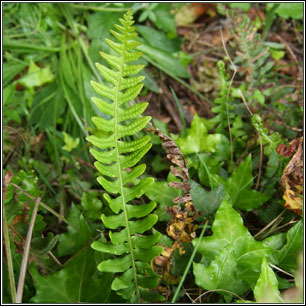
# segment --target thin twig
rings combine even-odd
[[[40,205],[46,209],[57,217],[61,220],[68,224],[69,224],[69,221],[65,218],[59,214],[47,205],[45,203],[41,202],[40,201]],[[37,199],[25,191],[20,187],[17,185],[13,183],[10,184],[22,192],[30,198],[30,199],[35,200]]]
[[[256,190],[258,189],[261,177],[262,168],[263,160],[263,149],[262,138],[260,134],[258,133],[260,145],[260,154],[259,167],[257,179],[255,189]]]
[[[48,253],[55,262],[61,267],[64,265],[57,259],[53,253],[49,250]]]
[[[193,301],[193,303],[197,303],[195,302],[200,299],[205,295],[212,292],[225,292],[230,294],[234,296],[239,298],[243,303],[244,301],[244,299],[240,297],[240,296],[233,292],[223,289],[213,289],[215,290],[210,290],[205,292],[198,297]]]
[[[226,101],[226,105],[227,119],[228,127],[230,142],[231,164],[233,161],[233,147],[231,131],[230,123],[228,106],[230,90],[232,86],[233,81],[237,72],[237,68],[236,67],[232,61],[226,48],[225,41],[223,35],[222,29],[220,26],[220,30],[223,47],[228,58],[234,70],[234,72],[231,78],[227,93]]]
[[[23,256],[20,271],[18,284],[16,298],[16,303],[22,303],[22,299],[25,279],[26,271],[29,255],[31,240],[35,222],[37,214],[38,209],[41,199],[42,198],[38,197],[35,203],[35,205],[32,214],[31,220],[29,226],[25,243]]]
[[[242,93],[240,89],[238,89],[238,91],[242,99],[244,104],[251,116],[253,116],[253,113],[249,107],[245,99],[245,98]]]
[[[263,149],[262,138],[261,134],[257,131],[258,137],[259,137],[260,147],[260,153],[259,168],[258,173],[257,180],[255,188],[257,190],[259,186],[261,176],[263,160]],[[251,116],[253,116],[253,113],[249,107],[247,102],[246,101],[246,100],[240,89],[238,89],[238,91],[241,97],[244,104]]]
[[[255,239],[260,235],[266,230],[274,224],[284,213],[287,209],[284,209],[281,213],[268,224],[262,229],[257,233],[254,236]]]
[[[183,285],[183,289],[185,293],[192,303],[193,303],[194,300],[193,300],[187,291],[184,287]]]
[[[8,273],[12,303],[15,303],[16,299],[16,291],[14,274],[12,257],[11,252],[9,235],[7,222],[4,201],[6,197],[7,189],[9,183],[13,176],[13,173],[8,171],[5,176],[3,182],[3,207],[2,205],[3,213],[3,230],[4,228],[3,234],[4,238],[6,255],[8,268]]]
[[[294,275],[293,275],[288,272],[287,272],[284,270],[270,263],[269,264],[270,266],[275,269],[293,278],[294,278]]]

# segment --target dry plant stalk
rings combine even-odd
[[[201,214],[193,207],[190,191],[191,188],[188,180],[189,176],[188,172],[187,163],[182,152],[172,138],[168,136],[158,129],[151,125],[151,128],[146,131],[152,132],[158,136],[161,140],[162,144],[166,151],[167,157],[172,163],[170,169],[174,176],[182,179],[182,182],[171,182],[167,185],[171,187],[180,189],[184,191],[184,195],[174,198],[173,203],[185,203],[183,210],[180,206],[167,207],[166,209],[171,218],[166,229],[168,236],[172,238],[174,242],[170,248],[163,246],[164,250],[162,254],[154,258],[154,261],[156,272],[163,276],[163,280],[168,283],[178,283],[179,278],[171,275],[170,272],[172,260],[172,256],[175,250],[178,249],[180,254],[184,254],[185,252],[182,242],[191,242],[196,236],[195,231],[197,226],[192,222]]]

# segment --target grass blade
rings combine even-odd
[[[202,230],[198,241],[194,249],[186,267],[183,275],[178,286],[174,295],[171,301],[171,303],[175,303],[176,300],[180,290],[183,284],[194,258],[201,240],[206,230],[208,222],[208,220],[207,220]]]

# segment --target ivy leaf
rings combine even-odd
[[[269,265],[265,257],[264,257],[262,262],[261,269],[260,277],[259,277],[255,287],[254,290],[254,295],[257,303],[279,303],[283,302],[278,289],[278,282],[277,278],[275,274]]]
[[[152,201],[156,201],[159,205],[158,209],[154,212],[158,217],[160,222],[161,221],[168,221],[170,218],[165,209],[166,206],[170,206],[170,207],[174,205],[173,200],[175,198],[180,195],[180,190],[168,186],[167,182],[154,182],[146,191],[145,195]]]
[[[38,303],[57,303],[61,304],[68,303],[104,303],[108,301],[108,297],[111,289],[111,283],[113,280],[113,273],[95,273],[97,264],[95,256],[95,251],[88,246],[88,247],[66,264],[60,271],[48,276],[41,276],[35,267],[31,266],[31,270],[36,290],[36,295],[32,298],[31,302]]]
[[[191,191],[191,195],[193,202],[194,205],[197,210],[202,212],[204,216],[206,216],[214,213],[218,208],[223,198],[224,192],[224,186],[222,185],[210,191],[205,190],[201,185],[196,182],[192,180],[190,180]]]
[[[209,152],[215,152],[216,146],[222,139],[222,134],[207,134],[207,129],[203,120],[196,114],[193,119],[191,124],[191,128],[189,129],[187,137],[181,137],[176,140],[176,142],[180,148],[184,155],[185,154],[196,153],[208,151]]]
[[[70,213],[68,219],[69,223],[67,233],[59,235],[59,242],[57,250],[59,257],[71,254],[75,254],[91,240],[92,236],[89,228],[87,223],[76,206],[72,205]]]
[[[303,3],[280,3],[279,7],[276,9],[275,13],[276,13],[281,17],[285,19],[291,18],[298,19],[303,19]],[[266,11],[272,8],[274,4],[272,3],[267,3]]]
[[[193,263],[193,272],[195,276],[195,281],[197,285],[207,290],[211,290],[220,289],[227,290],[233,292],[237,294],[241,294],[245,292],[248,288],[247,284],[242,280],[238,278],[237,273],[237,264],[234,252],[232,246],[228,246],[228,247],[222,250],[211,263],[212,264],[208,267],[202,264]]]
[[[227,180],[225,184],[226,190],[232,200],[233,206],[243,210],[252,210],[257,208],[263,204],[269,197],[257,191],[251,189],[253,183],[252,168],[251,159],[251,155],[249,155],[235,170],[230,179]]]
[[[228,201],[224,199],[221,204],[216,214],[216,216],[212,226],[213,235],[202,238],[199,244],[198,250],[203,256],[207,261],[213,260],[217,254],[221,252],[223,248],[234,243],[240,237],[244,238],[250,235],[247,230],[243,225],[243,221],[241,217],[238,212],[233,209]],[[192,240],[195,247],[195,245],[198,239],[199,238]]]
[[[29,67],[28,73],[23,77],[19,80],[19,83],[23,85],[27,88],[32,88],[36,87],[41,86],[44,84],[52,82],[54,80],[54,76],[51,71],[50,68],[51,67],[41,68],[38,66],[32,61],[31,60]]]
[[[262,258],[269,255],[271,253],[271,249],[263,244],[263,242],[256,241],[244,226],[242,218],[238,212],[233,208],[228,201],[224,199],[219,208],[212,226],[213,236],[203,237],[199,243],[198,251],[203,257],[202,262],[207,266],[222,264],[222,260],[219,259],[223,256],[228,261],[231,255],[225,255],[225,248],[228,252],[232,252],[237,266],[235,269],[235,277],[240,280],[242,280],[252,286],[254,286],[260,274],[260,267],[262,262]],[[211,268],[207,272],[213,273],[208,277],[214,278],[215,268]],[[198,239],[194,239],[193,246],[197,243]],[[219,269],[223,269],[220,265]],[[205,287],[205,289],[212,290]],[[224,287],[223,289],[229,290]]]
[[[64,132],[62,132],[64,136],[64,140],[65,144],[62,148],[66,151],[70,152],[74,149],[78,147],[80,140],[79,138],[74,139],[68,134]]]
[[[296,270],[298,265],[297,260],[298,252],[302,250],[303,246],[303,224],[301,220],[293,226],[286,234],[287,239],[287,243],[279,250],[275,251],[271,254],[271,259],[275,265],[289,272],[294,273]]]

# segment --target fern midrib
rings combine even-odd
[[[125,61],[125,51],[123,51],[122,58],[120,66],[119,75],[118,81],[116,85],[115,98],[115,132],[114,130],[115,138],[115,145],[116,155],[118,163],[118,174],[120,190],[122,198],[122,204],[125,220],[126,227],[127,231],[128,241],[132,263],[133,272],[137,298],[137,303],[140,299],[140,296],[138,288],[137,278],[137,274],[133,250],[132,243],[130,235],[130,231],[128,222],[128,218],[127,211],[125,203],[125,198],[123,186],[123,181],[121,173],[121,169],[120,158],[118,143],[118,136],[117,138],[118,132],[117,128],[118,126],[118,94],[120,90],[121,80],[123,77],[123,68]],[[124,47],[123,46],[123,50],[125,50],[126,45],[124,41],[123,43]]]

